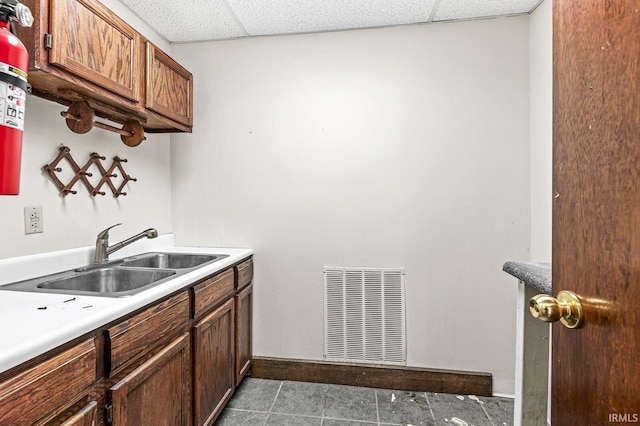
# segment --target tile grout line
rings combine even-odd
[[[269,414],[269,412],[268,411],[264,411],[249,409],[238,408],[230,407],[225,407],[225,410],[234,411],[244,412],[253,413],[265,414]]]
[[[342,417],[325,417],[325,419],[330,420],[334,420],[342,422],[353,422],[365,424],[370,425],[375,425],[377,426],[377,422],[373,421],[364,420],[358,419],[354,419]],[[379,425],[386,425],[401,426],[403,425],[391,423],[382,423]],[[318,417],[313,417],[316,418]]]
[[[235,409],[231,409],[229,410],[242,411],[251,413],[268,414],[273,414],[278,416],[289,417],[300,417],[316,419],[321,419],[321,417],[316,415],[302,414],[293,413],[279,412],[274,412],[270,413],[265,411],[257,411],[249,410]],[[334,418],[328,417],[326,418],[328,419],[332,419]],[[341,419],[336,419],[339,420]]]
[[[284,381],[281,381],[278,390],[274,399],[272,403],[267,416],[263,425],[264,426],[266,426],[273,408],[275,405],[275,404],[280,392],[283,385]]]
[[[378,392],[376,388],[374,391],[376,405],[376,409],[377,425],[380,426],[380,420],[378,398]]]
[[[323,398],[323,404],[321,416],[321,425],[319,426],[323,426],[324,424],[325,413],[326,407],[327,396],[329,389],[329,385],[327,385],[325,389],[325,390]]]
[[[432,406],[431,408],[431,403],[428,397],[428,396],[427,392],[424,392],[424,395],[427,402],[428,407],[432,417],[433,421],[436,422],[435,416],[433,410]]]
[[[271,413],[278,397],[282,387],[284,383],[282,380],[279,386],[278,390],[269,410],[269,413]]]
[[[481,408],[484,413],[489,420],[492,426],[496,426],[495,422],[493,420],[484,407],[484,404],[478,402],[478,406],[479,404]]]

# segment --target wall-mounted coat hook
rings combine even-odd
[[[136,146],[146,139],[144,136],[144,129],[138,121],[134,120],[127,120],[121,129],[102,122],[95,121],[95,114],[92,108],[85,100],[73,102],[67,111],[61,111],[61,116],[65,118],[68,128],[75,133],[82,134],[86,133],[95,127],[110,131],[121,135],[121,140],[128,146]]]
[[[76,194],[78,191],[71,189],[78,181],[82,182],[93,197],[97,195],[105,195],[105,191],[100,191],[101,187],[106,184],[111,190],[115,198],[128,195],[123,190],[130,181],[136,182],[137,180],[126,173],[122,164],[128,161],[117,156],[113,157],[113,162],[109,169],[105,169],[102,163],[107,158],[95,152],[90,154],[90,158],[81,168],[71,155],[68,147],[61,145],[59,148],[59,153],[54,161],[42,167],[43,171],[47,173],[59,189],[60,193],[63,197],[69,194]],[[62,168],[57,166],[65,159],[70,165],[74,175],[68,184],[64,184],[55,174],[62,172]],[[93,166],[97,167],[100,173],[101,178],[98,184],[94,187],[88,179],[93,174],[87,171]],[[111,179],[119,176],[113,171],[119,171],[123,181],[117,189]]]

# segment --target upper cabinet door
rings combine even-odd
[[[98,1],[90,0],[50,0],[50,29],[52,36],[52,44],[48,63],[55,65],[135,102],[139,102],[141,97],[139,83],[142,71],[140,62],[141,48],[141,37],[135,30]]]
[[[193,122],[193,78],[191,73],[147,40],[147,70],[146,103],[147,108],[185,125],[192,126]]]

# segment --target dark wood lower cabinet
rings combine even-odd
[[[240,263],[204,278],[184,289],[82,336],[70,347],[63,345],[41,360],[31,360],[22,368],[0,374],[0,425],[69,426],[170,426],[213,425],[251,365],[252,280],[253,264],[250,258]]]
[[[15,376],[4,381],[0,382],[0,425],[27,425],[48,423],[52,417],[68,408],[83,395],[87,393],[96,380],[97,357],[94,339],[90,338],[83,342],[32,367]]]
[[[173,341],[109,389],[108,398],[111,403],[113,414],[112,422],[114,426],[134,426],[143,425],[166,426],[190,425],[190,373],[191,369],[190,360],[190,341],[189,334],[185,333]]]
[[[236,310],[235,313],[236,325],[235,342],[236,348],[235,381],[236,387],[251,368],[252,353],[252,302],[253,286],[250,284],[235,295]]]
[[[234,368],[234,353],[235,349],[234,334],[234,298],[230,299],[196,324],[193,329],[194,400],[194,426],[212,425],[230,398],[234,390],[235,381]]]
[[[62,426],[95,426],[97,421],[97,401],[92,401],[61,425]]]

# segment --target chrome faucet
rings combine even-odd
[[[158,233],[156,229],[150,228],[140,233],[109,247],[109,230],[114,227],[122,224],[120,223],[113,225],[102,231],[97,236],[94,261],[94,265],[101,265],[108,262],[108,256],[112,253],[144,237],[152,239],[157,237]]]

